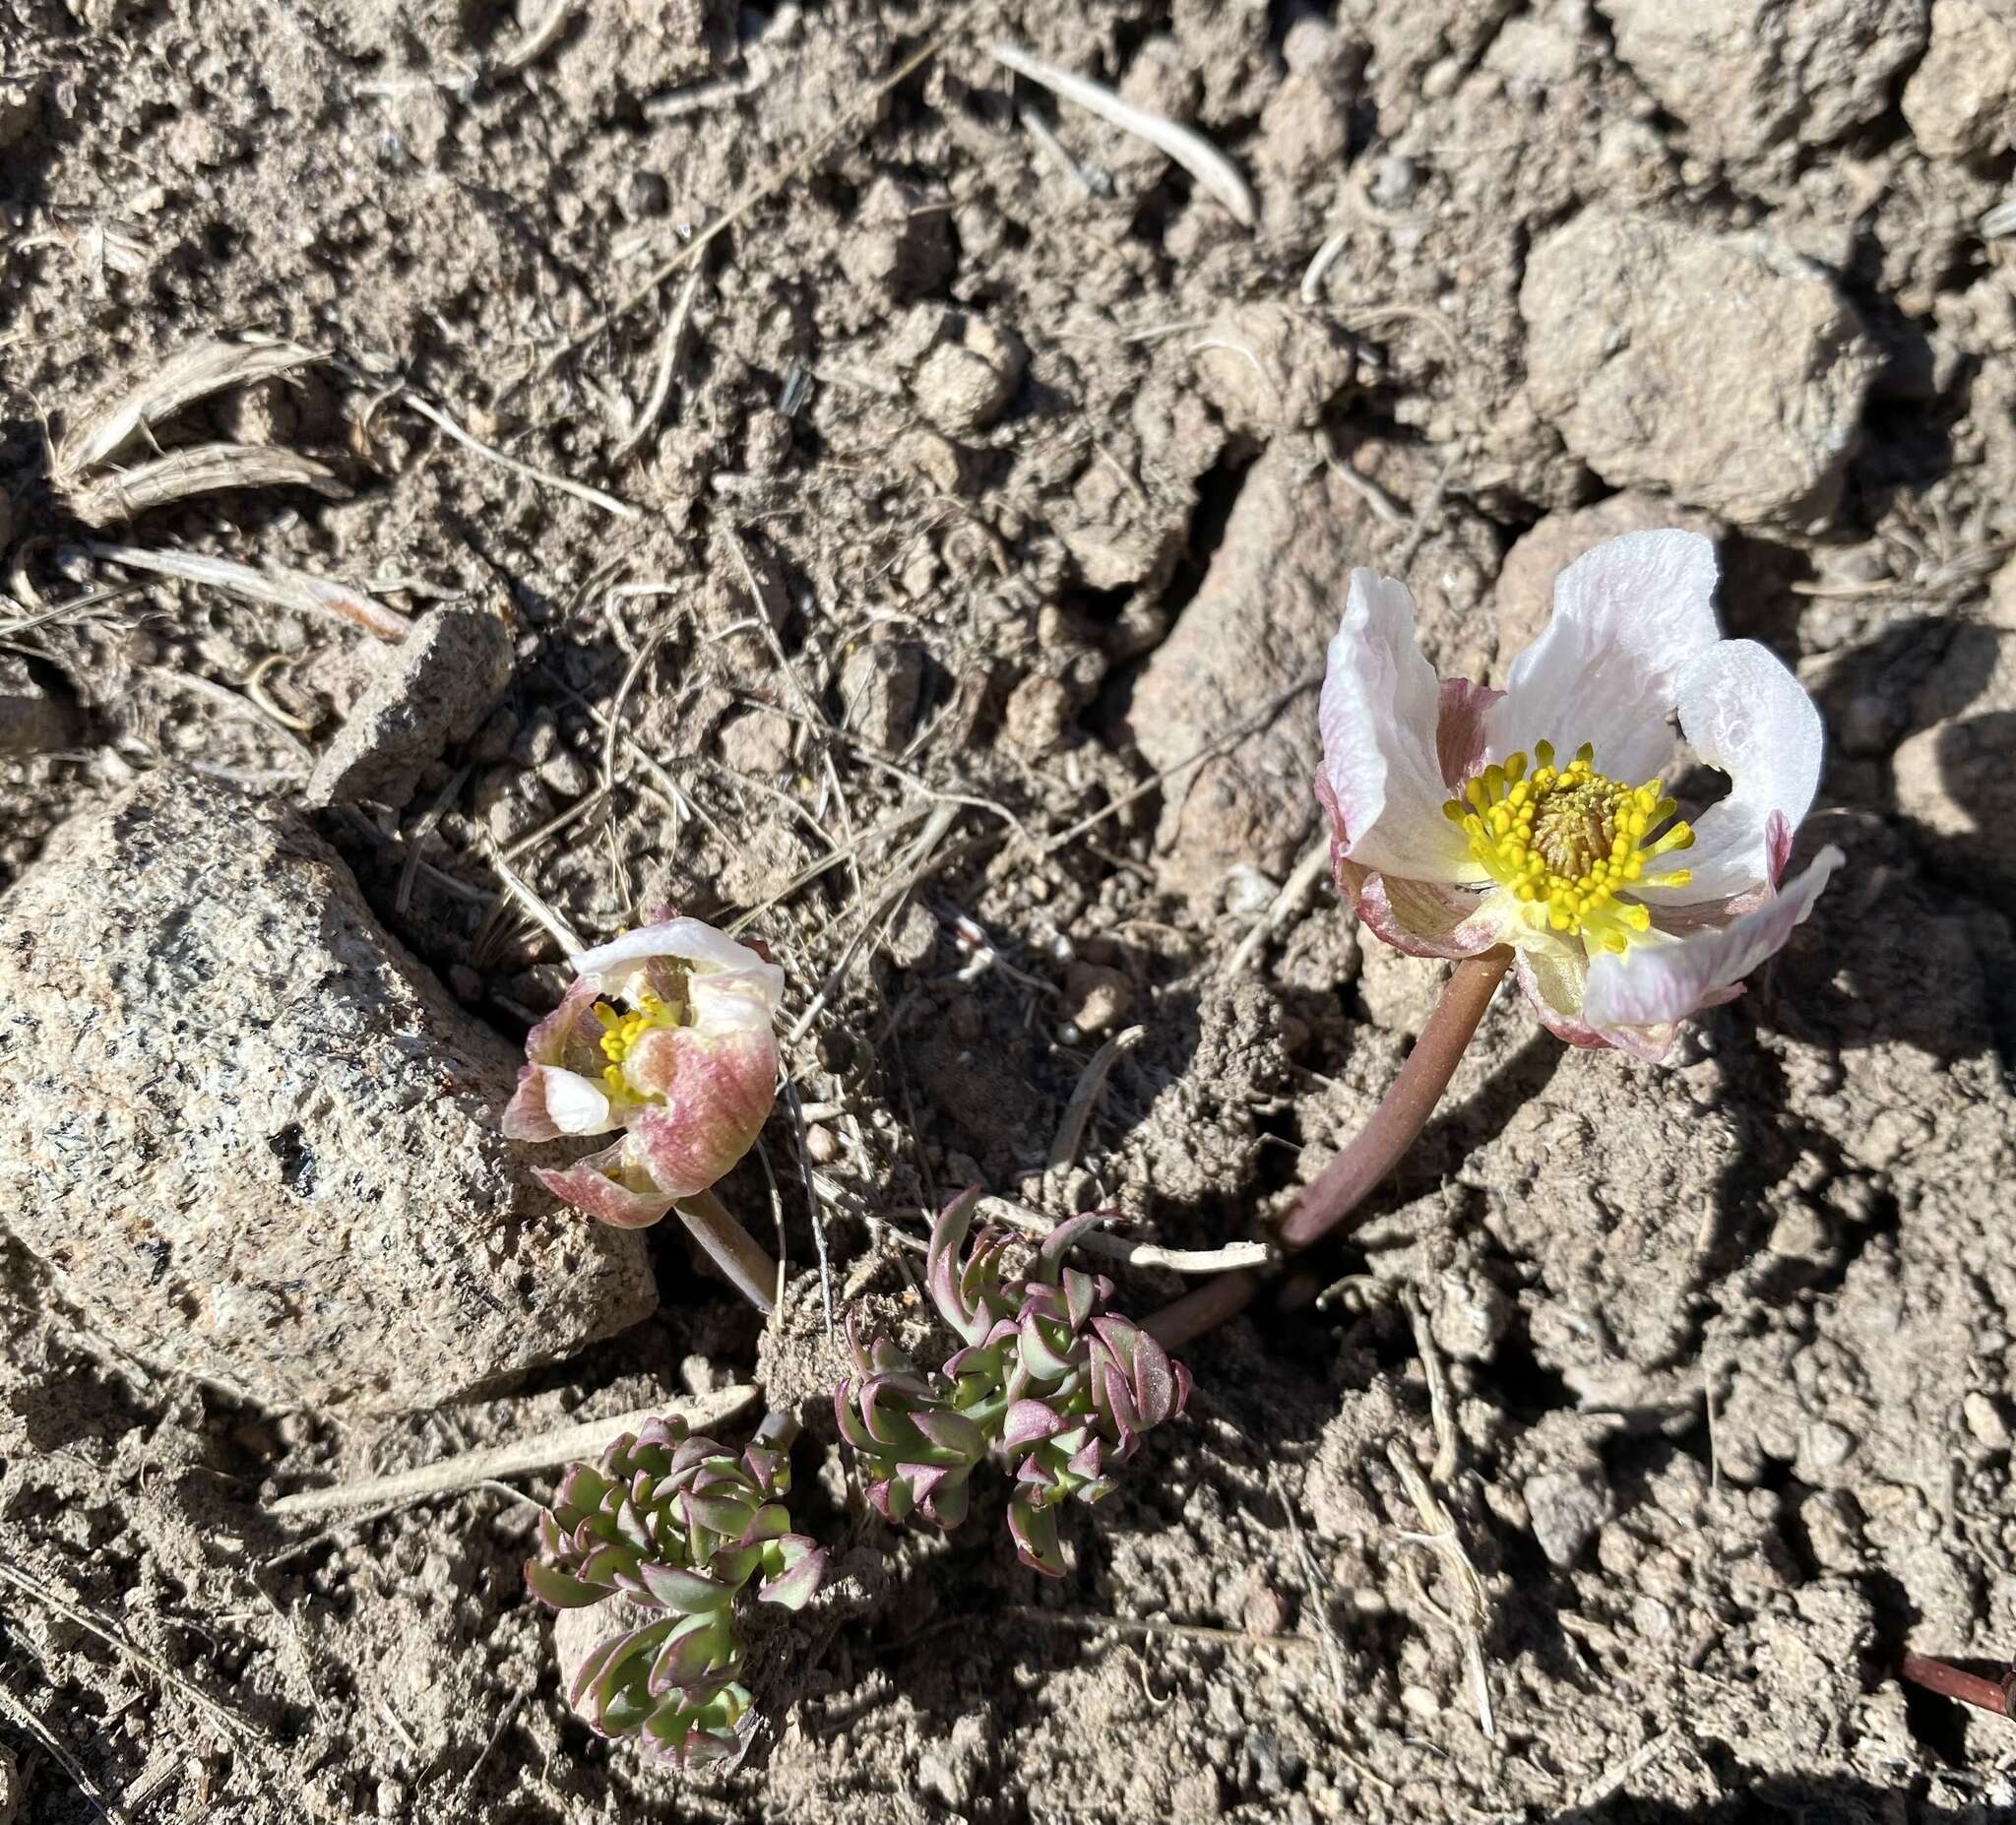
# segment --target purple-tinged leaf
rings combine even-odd
[[[647,1680],[647,1689],[654,1697],[662,1698],[674,1690],[688,1688],[705,1675],[728,1669],[724,1664],[721,1619],[697,1613],[678,1620],[660,1649]],[[729,1667],[736,1656],[729,1654]]]
[[[739,1542],[744,1546],[788,1537],[790,1519],[785,1504],[773,1502],[764,1505],[757,1509]]]
[[[758,1590],[759,1601],[792,1611],[802,1608],[818,1589],[826,1570],[827,1553],[804,1537],[791,1537],[801,1555],[780,1575],[767,1581]]]
[[[1069,1357],[1058,1353],[1043,1336],[1040,1322],[1032,1322],[1023,1326],[1018,1335],[1018,1350],[1022,1363],[1033,1377],[1040,1381],[1051,1381],[1068,1373],[1072,1365]]]
[[[638,1567],[638,1573],[653,1596],[668,1606],[685,1613],[721,1608],[732,1599],[733,1591],[706,1575],[681,1566],[646,1561]]]
[[[1042,1401],[1025,1398],[1017,1402],[1009,1409],[1003,1420],[1002,1446],[1009,1451],[1027,1450],[1066,1429],[1066,1422]]]
[[[1062,1283],[1070,1326],[1074,1333],[1084,1329],[1097,1306],[1099,1290],[1094,1278],[1077,1269],[1065,1268]]]
[[[1018,1557],[1024,1565],[1045,1576],[1062,1577],[1065,1567],[1058,1539],[1054,1509],[1036,1507],[1020,1499],[1010,1501],[1008,1513],[1009,1528],[1016,1543]]]
[[[927,1249],[926,1284],[934,1304],[947,1325],[970,1342],[979,1341],[973,1331],[976,1314],[964,1297],[958,1258],[968,1234],[981,1190],[977,1185],[969,1187],[950,1201],[934,1223]]]
[[[975,1463],[986,1454],[986,1441],[979,1427],[965,1416],[946,1409],[914,1411],[910,1416],[911,1422],[931,1446],[954,1454],[965,1463]]]
[[[680,1498],[688,1527],[704,1527],[729,1541],[739,1541],[753,1520],[755,1510],[749,1502],[716,1494],[688,1491]]]
[[[630,1569],[636,1561],[636,1550],[625,1545],[609,1544],[593,1551],[582,1561],[577,1574],[582,1582],[592,1585],[612,1583],[619,1572]]]
[[[878,1448],[878,1443],[856,1413],[854,1402],[854,1387],[850,1381],[843,1381],[835,1391],[834,1400],[837,1424],[844,1440],[857,1452],[872,1453]]]
[[[1038,1256],[1038,1279],[1044,1284],[1055,1284],[1066,1253],[1081,1235],[1104,1223],[1112,1212],[1095,1212],[1074,1217],[1055,1226],[1044,1238]]]
[[[537,1558],[527,1561],[525,1569],[526,1583],[533,1596],[555,1609],[585,1607],[602,1601],[611,1595],[610,1587],[592,1585]]]
[[[789,1493],[789,1453],[752,1443],[743,1454],[750,1478],[766,1498],[775,1498]]]
[[[930,1524],[948,1532],[960,1526],[968,1516],[971,1501],[970,1484],[964,1477],[947,1479],[936,1487],[927,1503],[921,1505],[921,1510]]]

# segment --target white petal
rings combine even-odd
[[[1788,667],[1764,647],[1752,641],[1723,641],[1690,662],[1680,677],[1678,706],[1682,731],[1703,760],[1732,777],[1732,792],[1695,821],[1696,844],[1670,858],[1670,865],[1691,871],[1686,886],[1646,889],[1642,897],[1656,905],[1680,905],[1747,893],[1771,881],[1768,830],[1775,813],[1795,830],[1811,803],[1820,774],[1824,737],[1819,712]]]
[[[1505,698],[1490,712],[1487,754],[1495,760],[1549,740],[1564,760],[1586,742],[1593,746],[1595,768],[1610,777],[1636,785],[1661,773],[1671,754],[1678,679],[1687,662],[1719,641],[1712,600],[1717,575],[1714,543],[1696,533],[1663,531],[1623,535],[1592,548],[1559,574],[1549,624],[1509,666]]]
[[[1594,1028],[1651,1027],[1687,1017],[1718,991],[1734,985],[1785,945],[1794,929],[1804,921],[1832,872],[1843,861],[1842,851],[1830,846],[1822,850],[1802,873],[1762,906],[1724,926],[1670,943],[1634,943],[1621,955],[1605,954],[1591,964],[1582,1016]]]
[[[1363,568],[1353,570],[1346,610],[1330,651],[1318,715],[1326,775],[1345,822],[1351,861],[1389,874],[1445,882],[1482,879],[1463,836],[1441,811],[1449,796],[1436,751],[1441,686],[1417,645],[1413,601],[1404,585]]]
[[[704,921],[688,917],[677,917],[628,931],[610,942],[573,956],[571,961],[579,975],[586,977],[627,974],[621,967],[661,956],[678,959],[703,971],[730,971],[749,974],[760,984],[774,1006],[784,993],[784,971]]]
[[[554,1125],[562,1134],[587,1135],[607,1132],[612,1125],[609,1099],[601,1088],[590,1079],[559,1067],[542,1067],[546,1112]]]

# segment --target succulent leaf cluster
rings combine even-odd
[[[809,1538],[789,1532],[788,1444],[793,1423],[772,1418],[739,1457],[671,1416],[618,1437],[595,1464],[575,1463],[565,1473],[553,1507],[539,1517],[539,1554],[525,1566],[529,1590],[554,1608],[586,1607],[619,1597],[660,1615],[646,1624],[616,1626],[587,1654],[576,1672],[568,1700],[594,1729],[609,1737],[638,1736],[662,1758],[689,1767],[738,1754],[754,1722],[749,1691],[740,1681],[744,1653],[733,1615],[738,1595],[755,1579],[758,1601],[797,1610],[818,1589],[827,1556]]]
[[[948,1531],[967,1517],[972,1472],[991,1458],[1014,1479],[1007,1520],[1022,1562],[1049,1576],[1063,1573],[1055,1509],[1069,1499],[1093,1505],[1107,1495],[1145,1431],[1185,1410],[1189,1373],[1138,1325],[1110,1309],[1111,1281],[1065,1264],[1072,1242],[1102,1220],[1094,1214],[1060,1224],[1045,1239],[1026,1279],[1011,1278],[1005,1270],[1006,1237],[984,1231],[965,1249],[979,1192],[976,1187],[952,1200],[935,1223],[927,1256],[927,1285],[933,1305],[963,1344],[936,1372],[921,1372],[886,1338],[863,1344],[850,1318],[849,1336],[857,1370],[835,1391],[841,1433],[868,1467],[870,1501],[893,1523],[914,1516]]]

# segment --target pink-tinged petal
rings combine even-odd
[[[626,1078],[639,1093],[663,1098],[662,1106],[652,1102],[627,1113],[629,1137],[660,1190],[674,1198],[694,1196],[712,1186],[739,1161],[755,1141],[773,1104],[776,1077],[775,1041],[769,1030],[706,1038],[691,1029],[657,1029],[639,1038],[625,1061]]]
[[[650,1227],[662,1219],[670,1208],[674,1198],[654,1186],[631,1153],[630,1136],[611,1147],[561,1169],[535,1167],[535,1175],[561,1200],[613,1227],[631,1228]]]
[[[508,1140],[544,1141],[566,1136],[584,1136],[606,1133],[616,1126],[604,1088],[590,1079],[556,1066],[522,1066],[516,1090],[502,1116],[501,1131]]]
[[[1711,602],[1718,575],[1714,542],[1696,533],[1665,531],[1628,534],[1597,545],[1559,573],[1549,624],[1509,666],[1505,696],[1487,715],[1487,754],[1496,761],[1547,739],[1565,759],[1585,742],[1592,744],[1597,771],[1635,784],[1663,773],[1675,745],[1671,725],[1682,670],[1721,638]]]
[[[571,960],[578,975],[593,982],[616,983],[654,958],[680,959],[696,975],[724,971],[744,975],[762,993],[773,1011],[784,994],[784,971],[702,920],[677,916],[625,933],[610,942],[576,955]]]
[[[1844,860],[1841,850],[1829,846],[1778,896],[1721,929],[1663,944],[1633,944],[1623,955],[1602,957],[1590,967],[1582,1017],[1615,1043],[1620,1033],[1658,1028],[1683,1019],[1740,981],[1785,945],[1796,927],[1804,921],[1832,872]]]
[[[1459,677],[1441,680],[1436,736],[1437,757],[1443,783],[1451,794],[1484,764],[1488,712],[1505,693]]]
[[[1355,569],[1338,634],[1331,643],[1318,716],[1325,775],[1348,837],[1348,858],[1359,866],[1443,882],[1482,878],[1465,840],[1441,812],[1449,795],[1437,751],[1442,690],[1417,644],[1413,601],[1404,585],[1365,569]]]
[[[579,980],[572,984],[555,1010],[536,1025],[528,1035],[526,1050],[529,1063],[555,1066],[584,1075],[598,1074],[604,1061],[599,1046],[602,1030],[593,1011],[598,995],[594,982]]]
[[[1753,641],[1725,641],[1693,660],[1680,676],[1678,706],[1681,730],[1702,760],[1731,777],[1731,793],[1694,820],[1695,842],[1686,851],[1672,854],[1668,865],[1687,869],[1691,878],[1682,886],[1643,888],[1639,896],[1657,907],[1728,900],[1775,883],[1793,832],[1811,804],[1821,771],[1824,735],[1820,713],[1789,668],[1770,651]]]
[[[1507,918],[1495,896],[1425,882],[1365,872],[1355,886],[1355,909],[1361,921],[1383,941],[1411,956],[1454,959],[1476,955],[1506,940]]]

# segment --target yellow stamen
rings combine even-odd
[[[635,1100],[636,1094],[628,1085],[622,1065],[633,1048],[649,1031],[679,1025],[679,1008],[647,991],[638,996],[633,1012],[624,1013],[603,999],[593,1004],[594,1016],[602,1030],[598,1048],[610,1061],[600,1075],[612,1098],[619,1100]]]
[[[1592,745],[1584,744],[1565,767],[1556,767],[1553,744],[1542,740],[1529,758],[1523,751],[1485,769],[1443,805],[1444,814],[1467,835],[1471,852],[1492,878],[1533,910],[1550,931],[1581,935],[1591,949],[1620,952],[1652,926],[1649,908],[1618,896],[1636,885],[1683,886],[1691,876],[1685,868],[1647,875],[1647,862],[1692,845],[1695,835],[1656,778],[1634,787],[1594,771]]]

